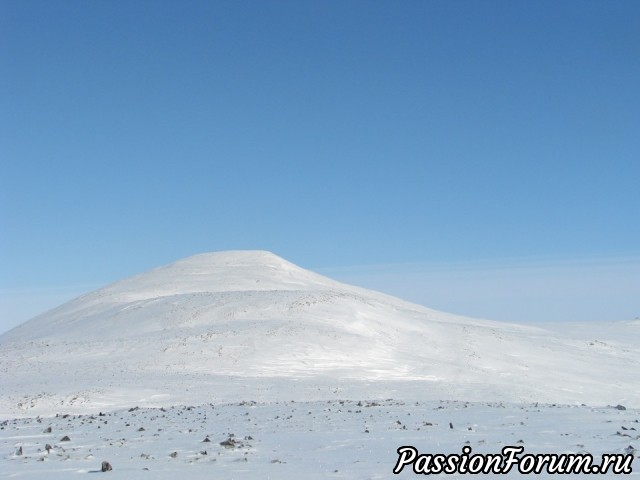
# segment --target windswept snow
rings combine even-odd
[[[408,444],[427,454],[459,454],[465,445],[476,453],[499,453],[505,445],[524,445],[526,453],[590,453],[598,463],[600,454],[638,455],[640,391],[640,324],[636,321],[605,324],[525,326],[466,318],[438,312],[376,292],[345,285],[300,268],[268,252],[225,252],[194,256],[105,287],[52,310],[0,336],[0,478],[62,478],[100,471],[101,461],[109,461],[121,478],[171,478],[188,473],[189,478],[389,478],[398,457],[397,448]],[[414,476],[410,466],[400,476]]]
[[[23,324],[0,337],[0,374],[2,378],[0,416],[54,414],[62,408],[79,413],[136,405],[158,407],[166,405],[240,401],[249,397],[259,401],[312,400],[335,399],[348,393],[350,398],[390,397],[420,400],[460,399],[470,401],[555,402],[597,405],[617,404],[640,405],[640,328],[636,322],[610,324],[597,330],[576,326],[568,331],[471,319],[438,312],[372,291],[345,285],[298,267],[270,253],[258,251],[238,251],[198,255],[116,283],[79,298]]]

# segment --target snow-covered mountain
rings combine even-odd
[[[79,298],[35,318],[0,336],[0,415],[52,414],[63,409],[81,412],[135,405],[154,406],[247,400],[268,401],[297,399],[382,398],[529,401],[568,403],[640,405],[640,326],[634,322],[583,326],[560,330],[471,319],[438,312],[386,295],[340,283],[298,267],[273,254],[260,251],[237,251],[197,255],[116,283]]]

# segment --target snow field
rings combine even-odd
[[[535,404],[480,403],[441,401],[409,403],[388,399],[373,401],[336,401],[256,403],[252,401],[221,405],[183,406],[158,409],[136,407],[99,414],[9,419],[0,423],[0,478],[71,478],[100,470],[101,461],[108,461],[113,467],[110,478],[151,478],[168,479],[186,475],[190,478],[273,479],[315,478],[372,479],[392,478],[398,447],[412,444],[422,453],[460,453],[463,446],[469,445],[474,453],[499,453],[505,445],[524,446],[524,453],[591,453],[597,461],[603,453],[634,453],[633,476],[638,477],[640,451],[634,450],[640,442],[640,411],[631,409],[619,410],[612,406],[600,407]],[[416,475],[406,467],[399,476],[404,479]],[[508,478],[525,477],[514,470]],[[60,441],[67,435],[70,441]],[[46,444],[52,447],[47,454]],[[505,476],[485,475],[489,478]],[[22,455],[15,454],[21,447]]]

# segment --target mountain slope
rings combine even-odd
[[[3,386],[0,396],[0,414],[51,413],[63,408],[80,411],[135,404],[152,406],[215,401],[293,399],[398,397],[444,399],[640,404],[640,328],[634,323],[616,325],[624,334],[612,342],[606,330],[601,338],[585,339],[540,328],[469,319],[435,311],[376,292],[345,285],[300,268],[268,252],[239,251],[197,255],[111,285],[54,309],[0,336],[0,370]]]

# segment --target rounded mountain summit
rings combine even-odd
[[[232,251],[196,255],[115,283],[78,298],[29,321],[0,336],[0,415],[52,414],[61,410],[83,412],[135,405],[156,406],[240,401],[306,400],[345,398],[374,398],[488,400],[640,405],[640,354],[637,323],[613,324],[610,337],[586,340],[579,333],[568,336],[549,329],[466,318],[435,311],[390,296],[337,282],[299,267],[271,253],[262,251]]]

